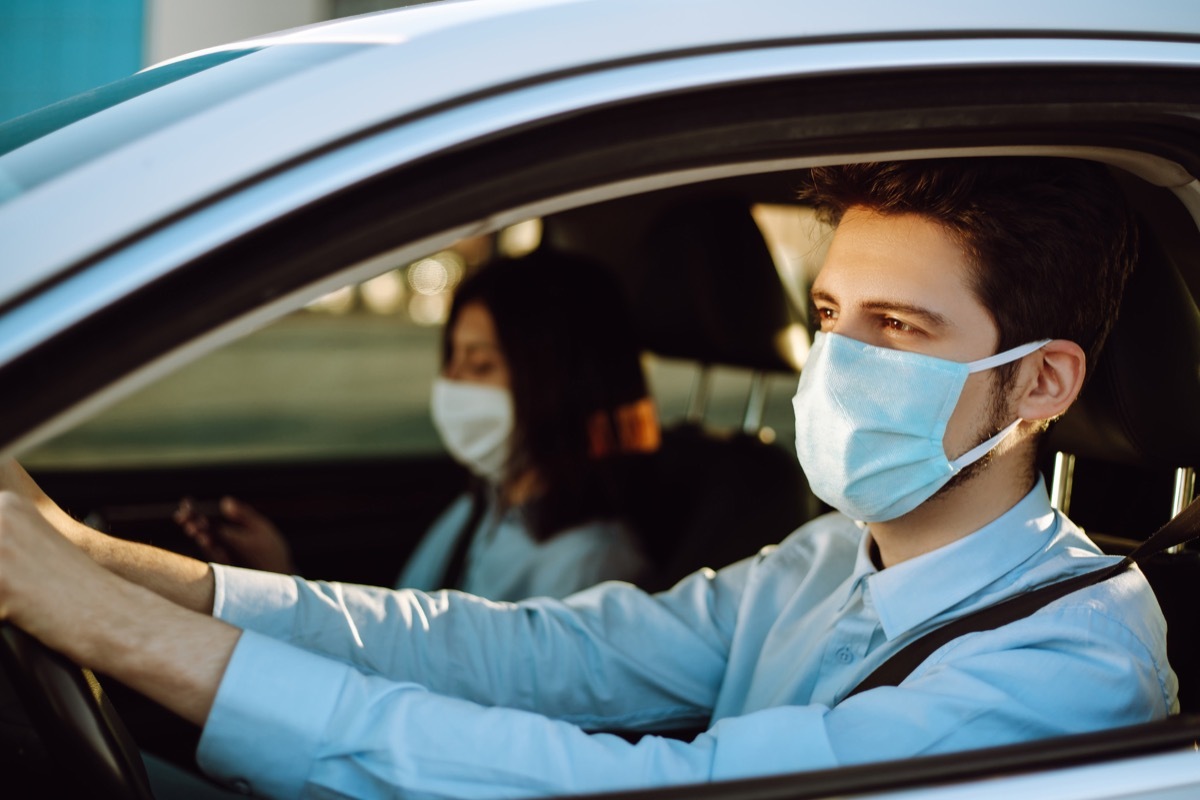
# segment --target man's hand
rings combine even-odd
[[[213,606],[214,581],[208,564],[175,553],[106,535],[77,521],[59,507],[14,460],[0,461],[0,492],[7,492],[35,507],[46,523],[99,564],[122,578],[149,589],[187,608],[208,614]]]
[[[190,611],[101,567],[64,537],[50,524],[31,500],[12,491],[0,491],[0,618],[11,621],[50,647],[81,663],[112,675],[195,723],[203,725],[240,632],[227,624]]]
[[[54,502],[15,460],[10,459],[0,462],[0,491],[10,491],[35,505],[44,518],[62,534],[86,549],[90,534],[95,532],[75,520]]]
[[[62,612],[73,604],[77,592],[87,593],[99,591],[102,584],[113,577],[66,540],[46,519],[28,497],[6,490],[0,492],[0,617],[11,621],[53,647],[74,635],[70,624],[86,620],[72,620],[64,627],[65,617]]]

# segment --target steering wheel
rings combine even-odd
[[[4,622],[0,627],[0,662],[21,699],[30,720],[62,774],[72,776],[84,796],[125,800],[154,800],[139,750],[91,671],[78,666],[13,625]]]

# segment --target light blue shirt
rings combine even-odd
[[[1005,515],[962,540],[880,572],[872,564],[864,531],[842,515],[823,516],[763,553],[716,572],[703,569],[660,595],[648,595],[627,584],[607,583],[559,601],[540,599],[505,605],[451,592],[428,594],[316,582],[231,568],[217,568],[215,614],[244,629],[217,694],[197,752],[201,767],[219,779],[244,781],[267,796],[392,796],[478,798],[578,793],[758,776],[987,746],[1159,719],[1177,710],[1176,679],[1166,662],[1165,625],[1149,585],[1136,569],[1055,602],[1025,619],[993,631],[968,634],[940,648],[901,684],[842,698],[887,657],[934,626],[1022,591],[1112,563],[1067,519],[1050,508],[1041,484]],[[710,729],[690,743],[651,736],[635,746],[611,734],[588,735],[584,729],[661,729],[711,721]]]
[[[606,580],[638,581],[651,568],[636,535],[619,520],[593,520],[561,531],[544,541],[536,541],[530,534],[520,507],[501,511],[494,497],[489,496],[487,507],[471,536],[461,586],[464,591],[494,600],[516,601],[530,597],[563,597]],[[442,588],[448,565],[471,512],[472,497],[464,495],[451,504],[432,525],[397,580],[397,588],[412,588],[428,591]]]

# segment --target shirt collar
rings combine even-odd
[[[1047,546],[1057,530],[1057,515],[1051,507],[1043,482],[1040,477],[1032,490],[1007,512],[978,530],[950,544],[881,571],[875,570],[869,557],[870,536],[863,536],[855,572],[869,565],[864,576],[886,636],[890,640],[924,623],[975,595]]]

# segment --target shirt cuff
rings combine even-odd
[[[213,616],[236,626],[275,635],[279,639],[290,626],[290,620],[298,599],[296,579],[291,576],[212,563],[214,578],[214,597]]]
[[[197,762],[205,772],[243,792],[276,797],[300,796],[350,667],[250,631],[243,631],[219,687],[198,746]]]

